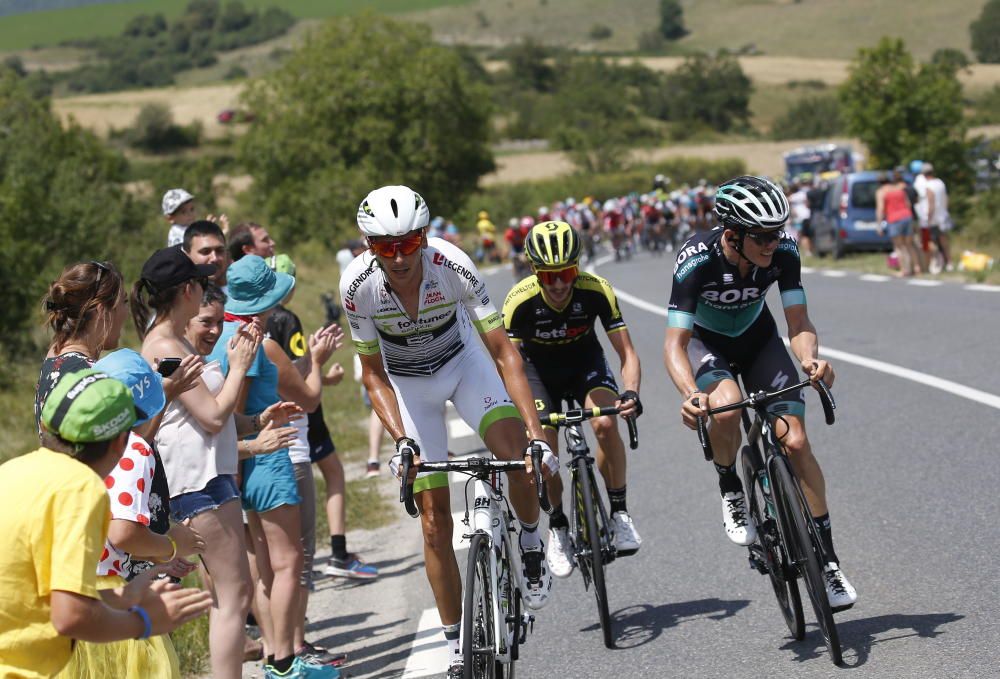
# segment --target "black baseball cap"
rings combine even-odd
[[[215,276],[217,266],[209,264],[195,264],[179,245],[157,250],[144,264],[141,273],[141,278],[156,291],[161,291],[193,279]]]

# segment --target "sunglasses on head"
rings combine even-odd
[[[368,245],[375,254],[388,258],[396,257],[397,251],[405,256],[413,253],[421,247],[423,235],[423,230],[418,230],[412,232],[406,236],[399,238],[368,238]]]
[[[99,284],[102,278],[103,273],[111,273],[111,269],[107,263],[94,260],[90,260],[90,264],[94,265],[97,269],[97,277],[95,283]]]
[[[779,231],[767,232],[761,232],[757,233],[747,232],[746,236],[759,245],[766,246],[779,241],[783,234],[780,230]]]
[[[560,281],[568,284],[574,282],[577,278],[579,274],[579,269],[576,264],[571,266],[557,270],[536,270],[536,275],[541,283],[546,285],[550,285]]]

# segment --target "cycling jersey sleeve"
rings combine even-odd
[[[669,301],[667,323],[668,327],[675,327],[690,330],[694,327],[702,275],[710,258],[708,248],[686,246],[681,248],[675,263],[672,288]]]
[[[342,304],[348,320],[353,343],[358,354],[365,355],[379,354],[380,348],[376,327],[371,317],[371,312],[364,300],[363,296],[358,294],[362,283],[373,273],[374,261],[366,265],[363,255],[355,259],[345,270],[340,281],[340,293]]]
[[[511,290],[508,294],[502,308],[503,323],[509,338],[514,342],[524,342],[523,321],[523,310],[527,308],[529,300],[539,293],[535,277],[533,276]]]
[[[780,269],[778,280],[778,285],[782,301],[783,308],[806,304],[806,298],[801,279],[801,262],[796,242],[788,237],[783,237],[776,251],[776,263]]]
[[[485,333],[503,326],[501,318],[490,298],[486,286],[473,262],[462,250],[451,244],[435,238],[433,245],[438,251],[433,254],[432,261],[433,265],[446,267],[454,272],[454,279],[459,287],[457,295],[478,332]]]
[[[612,287],[608,281],[600,277],[589,274],[581,274],[577,286],[582,289],[589,289],[599,293],[598,298],[597,312],[599,316],[607,334],[627,329],[621,313],[617,298]]]

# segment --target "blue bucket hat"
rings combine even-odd
[[[287,274],[274,272],[263,259],[256,255],[246,255],[227,269],[228,299],[225,305],[225,311],[231,314],[245,316],[261,313],[278,306],[295,285],[295,278]]]
[[[158,414],[167,405],[161,377],[140,354],[130,349],[123,348],[108,354],[95,363],[94,368],[102,371],[111,377],[117,379],[130,389],[135,406],[144,413],[132,426],[138,426],[147,422]]]

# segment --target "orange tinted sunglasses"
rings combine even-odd
[[[377,238],[379,239],[368,238],[368,244],[374,253],[380,256],[388,258],[396,257],[397,251],[405,256],[413,253],[421,247],[423,235],[423,230],[417,230],[406,236],[401,238]]]
[[[557,270],[536,270],[536,274],[539,280],[542,284],[549,285],[553,284],[558,281],[561,281],[568,284],[574,282],[577,278],[579,274],[579,269],[577,265],[572,266]]]

